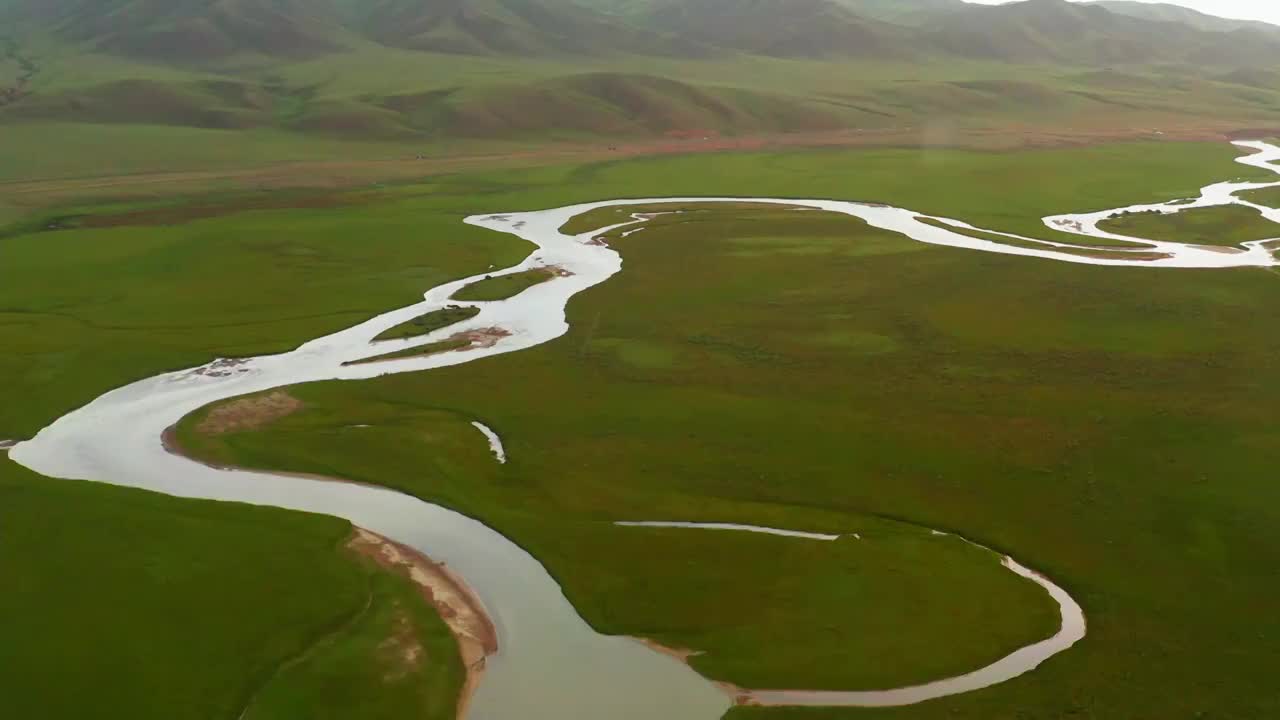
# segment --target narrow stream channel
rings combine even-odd
[[[728,695],[681,663],[626,638],[600,636],[585,624],[538,561],[501,535],[473,519],[398,493],[362,485],[208,467],[166,452],[160,436],[184,416],[212,402],[268,389],[320,380],[367,378],[390,373],[417,372],[525,349],[555,339],[567,331],[564,308],[572,296],[609,278],[623,267],[618,253],[589,240],[603,231],[568,237],[558,231],[570,218],[595,208],[674,202],[752,202],[811,207],[848,214],[922,242],[976,250],[1104,266],[1208,268],[1277,265],[1262,243],[1249,243],[1238,253],[1163,242],[1148,243],[1170,257],[1159,260],[1086,257],[1048,249],[1016,247],[970,237],[921,222],[913,211],[841,201],[739,198],[659,198],[599,202],[536,212],[471,217],[465,222],[527,239],[537,247],[527,260],[496,275],[553,265],[571,273],[533,287],[508,300],[477,304],[482,312],[462,324],[410,340],[370,343],[382,331],[449,304],[452,293],[483,275],[432,288],[420,303],[394,310],[340,332],[313,340],[291,352],[242,360],[219,360],[199,368],[164,374],[111,391],[64,417],[9,451],[13,460],[50,477],[86,479],[144,488],[179,496],[257,503],[333,515],[420,550],[451,567],[473,587],[491,614],[499,632],[501,652],[492,658],[468,716],[476,720],[565,720],[569,718],[608,718],[612,720],[715,720],[730,706]],[[490,347],[365,365],[342,364],[388,352],[434,342],[452,333],[494,327],[511,332]],[[1253,182],[1210,185],[1194,204],[1154,206],[1163,213],[1239,201],[1231,192],[1267,186]],[[1000,674],[978,669],[953,689],[957,693],[1001,681],[1038,665],[1015,654]],[[767,699],[788,704],[893,704],[860,702],[859,693],[815,695],[791,690]],[[1259,152],[1239,161],[1269,170],[1280,149],[1263,143],[1239,143]],[[1078,223],[1082,234],[1102,236],[1095,223],[1111,212],[1045,219]],[[904,692],[901,704],[919,700]]]

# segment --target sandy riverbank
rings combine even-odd
[[[470,702],[484,674],[487,658],[498,651],[496,628],[476,595],[457,574],[449,570],[444,564],[435,562],[419,551],[359,527],[347,546],[361,555],[371,559],[386,570],[404,575],[420,588],[423,596],[438,612],[455,637],[467,677],[459,696],[457,718],[464,718]]]
[[[354,526],[354,535],[347,545],[350,549],[372,560],[385,569],[405,576],[421,589],[424,599],[434,607],[454,635],[465,670],[465,680],[459,696],[457,718],[462,720],[484,674],[487,658],[499,651],[496,627],[478,596],[459,575],[421,552],[366,529]],[[241,468],[205,463],[187,454],[178,442],[175,429],[171,427],[162,434],[163,447],[171,454],[220,470],[236,470]],[[363,485],[356,482],[333,477],[302,473],[277,473],[288,476],[333,483]]]

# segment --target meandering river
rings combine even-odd
[[[729,707],[730,697],[680,662],[630,640],[597,634],[581,619],[537,559],[474,519],[396,492],[354,484],[208,467],[167,452],[160,437],[185,415],[209,403],[249,393],[311,381],[367,378],[389,373],[418,372],[526,349],[566,333],[565,307],[570,298],[621,271],[622,259],[612,248],[590,241],[603,231],[574,236],[559,232],[568,219],[595,208],[675,202],[753,202],[817,208],[847,214],[921,242],[1064,262],[1156,268],[1212,268],[1277,265],[1264,242],[1248,243],[1238,252],[1153,241],[1130,257],[1109,250],[1105,257],[1080,256],[1050,242],[1021,247],[977,238],[926,223],[911,210],[831,200],[735,198],[657,198],[599,202],[534,212],[478,216],[465,222],[527,239],[537,248],[525,261],[496,275],[556,266],[568,272],[505,301],[475,303],[482,311],[466,322],[419,338],[371,344],[382,331],[449,304],[452,293],[481,276],[431,288],[420,303],[394,310],[340,332],[313,340],[291,352],[242,360],[222,360],[194,369],[164,374],[114,390],[62,418],[10,451],[12,459],[47,476],[101,481],[189,497],[240,501],[335,515],[417,549],[450,566],[474,588],[496,623],[502,651],[492,658],[468,716],[477,720],[564,720],[568,718],[609,718],[613,720],[715,720]],[[436,341],[452,333],[494,327],[511,332],[487,348],[353,366],[345,363]],[[930,698],[985,686],[1031,670],[1049,655],[1022,649],[990,667],[928,686]],[[901,688],[880,693],[812,693],[789,691],[762,692],[758,699],[787,704],[897,705],[925,698]],[[1139,206],[1128,209],[1167,212],[1231,203],[1247,204],[1232,193],[1280,183],[1211,184],[1190,204]],[[1115,237],[1097,230],[1097,222],[1116,211],[1046,218],[1049,226],[1097,237]],[[1238,161],[1273,170],[1280,148],[1262,143],[1237,143],[1257,152]],[[499,437],[486,434],[497,457],[505,459]],[[1077,633],[1067,632],[1053,653],[1069,648]],[[1028,577],[1035,575],[1009,559],[1007,567]],[[1136,253],[1154,251],[1166,257],[1146,260]],[[1265,208],[1268,217],[1280,223],[1280,212]],[[925,217],[963,228],[959,221]],[[1072,600],[1054,596],[1062,608]]]

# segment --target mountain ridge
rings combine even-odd
[[[1122,0],[1076,3],[1065,0],[1027,0],[999,5],[979,5],[951,0],[507,0],[188,0],[0,0],[0,20],[29,32],[51,36],[85,50],[164,63],[214,64],[242,56],[296,60],[341,53],[367,43],[399,49],[444,54],[522,57],[630,55],[695,59],[735,53],[776,57],[908,60],[943,56],[1011,62],[1067,63],[1081,65],[1180,61],[1223,65],[1280,61],[1280,27],[1219,19],[1176,6],[1143,4]]]
[[[0,123],[30,123],[167,125],[220,130],[263,129],[367,140],[534,139],[544,137],[737,134],[983,122],[1039,123],[1055,117],[1155,126],[1173,116],[1231,117],[1256,127],[1280,112],[1280,39],[1251,25],[1208,31],[1182,21],[1135,18],[1094,3],[1032,0],[993,6],[950,0],[517,0],[21,0],[0,0],[0,27],[12,28],[0,71],[25,80],[1,90]]]

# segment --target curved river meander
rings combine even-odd
[[[62,418],[10,451],[12,459],[47,476],[86,479],[139,487],[180,496],[240,501],[335,515],[420,550],[455,569],[479,595],[497,626],[501,644],[470,707],[469,717],[479,720],[563,720],[570,717],[622,720],[715,720],[730,706],[730,696],[680,662],[628,639],[598,635],[581,619],[537,560],[496,532],[473,519],[395,492],[354,484],[208,467],[165,451],[161,434],[185,415],[211,402],[277,387],[327,379],[361,379],[389,373],[416,372],[524,349],[552,340],[566,332],[565,307],[571,297],[619,272],[623,262],[615,250],[589,241],[602,231],[573,237],[558,230],[571,218],[594,208],[657,203],[743,201],[810,207],[851,215],[921,242],[1075,263],[1156,268],[1217,268],[1278,265],[1266,242],[1247,243],[1237,252],[1155,241],[1131,258],[1111,249],[1102,257],[1086,257],[1051,243],[1009,245],[959,234],[921,221],[918,213],[896,208],[827,200],[732,198],[665,198],[598,202],[548,210],[468,218],[465,222],[522,237],[537,246],[529,259],[499,274],[552,265],[571,273],[533,287],[509,300],[483,303],[477,317],[428,336],[371,346],[372,338],[392,327],[447,304],[452,293],[477,278],[460,280],[428,290],[422,302],[387,313],[340,332],[308,342],[291,352],[164,374],[114,390]],[[909,703],[989,686],[1028,671],[1084,636],[1084,618],[1075,602],[1052,583],[1006,558],[1006,567],[1041,584],[1062,609],[1062,629],[1053,638],[1022,649],[988,667],[919,687],[870,692],[757,691],[756,701],[784,704],[888,705]],[[346,367],[343,363],[428,343],[459,330],[501,327],[512,333],[488,348]],[[1233,203],[1253,206],[1280,223],[1280,212],[1247,203],[1233,193],[1280,183],[1216,183],[1191,203],[1127,208],[1168,212]],[[1115,237],[1097,229],[1097,223],[1116,211],[1046,218],[1050,226],[1093,237]],[[1237,143],[1257,152],[1238,161],[1274,171],[1280,148],[1262,143]],[[929,218],[956,227],[969,227],[951,219]],[[743,528],[691,528],[693,533]],[[494,435],[490,446],[500,453],[500,440]],[[800,533],[794,542],[814,542]]]

